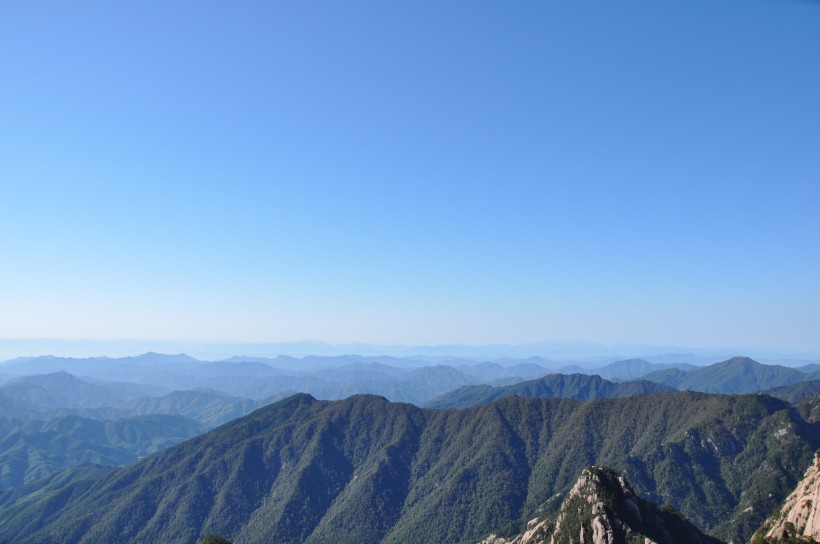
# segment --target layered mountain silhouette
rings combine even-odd
[[[0,538],[17,543],[194,543],[206,533],[220,534],[238,543],[378,543],[477,542],[498,528],[532,518],[552,496],[568,492],[585,466],[607,464],[626,474],[640,496],[673,506],[702,530],[733,542],[747,541],[769,513],[791,491],[820,444],[817,430],[787,403],[764,395],[720,396],[683,392],[587,401],[511,397],[465,410],[427,410],[364,394],[341,401],[319,401],[301,393],[126,467],[50,483],[45,489],[32,485],[0,495]]]

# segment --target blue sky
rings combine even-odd
[[[419,343],[519,343],[554,340],[717,346],[777,346],[820,350],[820,3],[793,0],[591,1],[494,2],[1,2],[0,11],[0,338],[134,338],[270,342],[311,338],[332,342]]]

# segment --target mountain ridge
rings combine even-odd
[[[719,540],[703,533],[667,505],[660,507],[638,496],[624,477],[610,468],[603,466],[593,466],[584,469],[556,514],[546,516],[542,519],[534,518],[527,523],[525,532],[508,538],[491,535],[478,544],[572,544],[577,537],[582,543],[589,541],[595,544],[626,544],[634,542],[651,542],[657,544],[722,544]]]
[[[207,531],[250,544],[274,541],[282,543],[358,542],[403,543],[478,541],[495,528],[526,518],[555,493],[568,489],[584,466],[605,463],[623,470],[638,491],[658,502],[668,502],[699,526],[727,539],[748,539],[774,505],[789,493],[820,442],[817,432],[788,403],[762,395],[728,396],[680,392],[617,399],[577,400],[507,397],[488,404],[461,410],[428,410],[364,394],[341,401],[320,401],[302,393],[263,408],[203,435],[93,480],[75,482],[44,495],[28,494],[0,510],[0,537],[17,542],[89,543],[116,540],[123,543],[193,543]]]

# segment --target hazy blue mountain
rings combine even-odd
[[[551,374],[538,379],[518,383],[506,386],[494,387],[487,385],[478,385],[466,386],[443,394],[426,403],[426,407],[439,409],[456,408],[464,408],[488,403],[500,398],[512,396],[527,397],[556,397],[586,400],[597,398],[625,397],[646,393],[670,392],[675,389],[647,380],[618,383],[611,382],[596,375],[578,374]]]
[[[67,544],[99,542],[192,544],[205,533],[220,534],[243,544],[349,542],[381,543],[476,542],[500,526],[525,522],[554,495],[567,492],[584,467],[604,463],[626,474],[637,492],[659,503],[669,503],[699,527],[725,540],[744,542],[796,484],[820,443],[817,427],[803,421],[789,404],[765,395],[733,396],[683,392],[589,401],[511,397],[466,410],[427,410],[370,396],[357,396],[333,403],[298,394],[128,467],[41,493],[35,489],[0,508],[0,537],[19,544]]]
[[[271,365],[259,362],[229,362],[220,361],[216,362],[206,362],[197,367],[193,373],[198,376],[207,377],[229,375],[258,376],[276,376],[287,375],[288,373]]]
[[[138,356],[117,358],[102,357],[92,358],[69,358],[48,356],[19,358],[0,364],[0,371],[19,376],[64,372],[77,376],[90,377],[104,380],[158,385],[174,388],[173,378],[203,371],[205,363],[183,354],[171,355],[152,353],[146,353]]]
[[[383,355],[372,355],[368,356],[362,355],[349,354],[347,355],[309,355],[301,357],[282,355],[275,357],[259,357],[237,356],[226,359],[225,362],[254,362],[263,363],[278,369],[282,369],[297,372],[312,372],[359,364],[369,364],[374,363],[387,366],[407,369],[425,366],[429,363],[422,360],[411,358],[395,357]]]
[[[690,353],[669,353],[660,355],[644,355],[639,358],[641,358],[655,364],[675,365],[680,364],[690,364],[694,366],[704,366],[725,360],[725,356],[713,355],[698,355]]]
[[[694,370],[699,367],[686,363],[676,363],[666,364],[654,363],[641,359],[628,359],[611,363],[595,370],[594,373],[606,379],[632,380],[640,378],[654,372],[675,368],[686,371]]]
[[[120,465],[132,462],[141,456],[156,452],[202,433],[205,428],[192,420],[178,416],[154,415],[111,421],[102,421],[74,416],[67,416],[46,421],[32,420],[23,421],[0,417],[0,427],[3,431],[0,447],[0,488],[16,487],[70,467],[87,463],[106,465]]]
[[[28,375],[61,372],[66,372],[76,375],[92,376],[104,378],[123,369],[132,368],[148,368],[165,367],[178,369],[185,368],[193,368],[202,362],[184,354],[171,355],[149,352],[138,356],[115,358],[104,357],[82,358],[57,357],[53,356],[21,357],[4,362],[0,367],[4,373],[18,375]]]
[[[679,389],[715,393],[751,393],[793,384],[812,379],[810,374],[803,373],[793,368],[777,365],[764,365],[746,357],[735,357],[726,361],[686,372],[670,369],[654,372],[644,376],[645,379],[659,382]]]
[[[247,414],[256,409],[282,397],[260,401],[226,395],[216,391],[176,391],[161,397],[145,397],[129,401],[122,406],[121,413],[130,416],[160,414],[179,415],[197,421],[207,428],[212,428]]]
[[[111,386],[85,381],[65,372],[15,378],[0,387],[0,406],[5,407],[4,415],[19,417],[40,417],[60,409],[69,408],[88,408],[117,407],[134,397],[126,391],[130,388],[119,384]],[[135,392],[140,388],[133,388]]]
[[[687,371],[676,368],[666,368],[666,369],[654,371],[643,376],[642,379],[652,381],[678,389],[679,384],[686,378]]]
[[[357,362],[338,367],[330,368],[322,371],[320,375],[324,378],[333,379],[337,377],[348,379],[352,377],[367,376],[382,378],[391,378],[404,376],[408,374],[409,370],[405,368],[396,367],[377,362]]]
[[[505,366],[495,362],[486,362],[470,364],[463,363],[456,365],[450,365],[465,374],[471,377],[478,382],[488,383],[510,378],[517,377],[523,380],[543,376],[551,371],[544,367],[534,363],[521,363]]]

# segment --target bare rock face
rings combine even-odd
[[[811,543],[820,541],[820,450],[815,455],[814,461],[794,490],[786,499],[781,508],[779,513],[769,518],[753,537],[751,541],[754,544],[762,543],[801,542]]]
[[[702,533],[671,508],[661,508],[637,496],[627,481],[611,469],[595,465],[584,470],[565,500],[557,514],[541,519],[536,518],[530,521],[525,532],[508,539],[492,535],[479,544],[719,544],[718,540]]]

